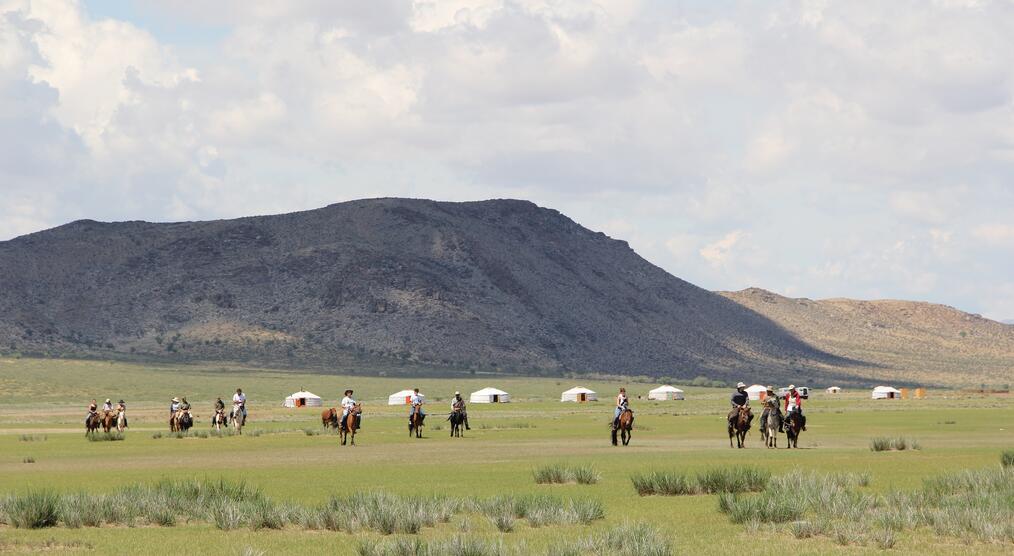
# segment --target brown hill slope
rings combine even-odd
[[[723,297],[676,278],[639,257],[627,244],[584,228],[558,212],[523,201],[504,200],[456,203],[401,199],[376,199],[344,203],[306,212],[206,222],[166,223],[81,221],[0,243],[0,350],[37,354],[166,359],[181,361],[224,360],[343,369],[476,369],[526,373],[595,372],[737,379],[749,368],[770,376],[787,376],[789,366],[803,364],[814,373],[833,373],[848,362],[813,349],[767,319]]]
[[[882,369],[854,367],[850,372],[892,380],[923,384],[966,385],[1014,383],[1014,327],[941,305],[919,302],[889,300],[865,301],[846,299],[811,300],[787,298],[762,289],[752,288],[740,291],[719,293],[773,320],[809,344],[831,353],[876,364]]]

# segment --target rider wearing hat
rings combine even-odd
[[[772,386],[767,386],[766,391],[766,395],[763,404],[762,420],[761,421],[762,427],[767,427],[767,418],[772,413],[780,415],[780,409],[778,403],[779,399],[777,394],[774,390]]]
[[[174,397],[171,399],[170,412],[170,417],[173,417],[177,411],[179,411],[181,403],[179,397]]]
[[[122,398],[118,403],[116,408],[117,414],[122,413],[124,417],[124,427],[126,428],[128,427],[126,414],[125,413],[126,408],[125,407],[125,403]]]
[[[113,409],[112,403],[110,399],[107,398],[104,403],[103,407],[103,411],[112,411]]]
[[[466,430],[470,430],[465,403],[459,391],[455,391],[453,399],[452,397],[451,408],[452,412],[460,412],[463,418],[463,422]]]
[[[351,389],[344,390],[344,396],[341,401],[340,404],[342,408],[342,414],[340,424],[341,429],[344,430],[346,426],[346,419],[349,412],[353,410],[357,402],[353,398],[354,391]],[[361,428],[359,425],[357,415],[357,428]]]
[[[410,409],[409,420],[411,424],[411,419],[417,408],[420,416],[420,423],[424,422],[425,414],[422,407],[424,401],[422,396],[420,393],[419,388],[414,388],[412,396],[410,398]]]
[[[785,413],[787,418],[792,413],[798,413],[802,420],[802,430],[806,431],[806,418],[802,410],[802,397],[796,389],[796,385],[790,385],[788,388],[789,391],[785,397]]]
[[[728,416],[729,423],[732,425],[737,416],[739,409],[745,407],[749,407],[749,396],[746,390],[746,385],[742,382],[738,382],[736,386],[736,391],[732,394],[730,399],[732,408]],[[752,421],[753,415],[751,414],[748,421]]]

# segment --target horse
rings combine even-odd
[[[350,410],[345,417],[343,425],[339,433],[341,437],[341,445],[345,445],[349,434],[351,434],[351,445],[355,445],[354,438],[358,429],[359,417],[361,414],[361,404],[357,403]]]
[[[461,411],[452,411],[447,418],[451,425],[450,437],[463,437],[464,413]]]
[[[411,437],[414,431],[417,438],[422,438],[421,430],[424,423],[424,416],[420,412],[420,407],[415,407],[410,417],[409,426],[409,436]]]
[[[798,438],[803,426],[802,415],[799,413],[794,411],[787,414],[785,425],[785,431],[787,435],[787,448],[798,448]]]
[[[243,406],[235,406],[233,410],[230,415],[230,425],[235,428],[237,434],[241,434],[242,427],[245,425],[245,419],[243,416]]]
[[[321,415],[322,427],[326,429],[329,427],[338,428],[339,413],[337,412],[336,408],[330,408],[322,411]]]
[[[728,427],[728,431],[730,443],[730,447],[733,447],[733,437],[736,438],[738,448],[743,448],[745,444],[745,439],[750,426],[750,420],[752,413],[749,407],[744,406],[737,409],[734,420],[730,420]]]
[[[212,420],[212,426],[215,430],[220,432],[223,426],[228,427],[228,421],[225,416],[224,411],[220,411],[216,410]]]
[[[127,426],[127,422],[125,414],[125,410],[118,410],[116,413],[116,427],[117,431],[122,433]]]
[[[632,435],[633,419],[633,412],[629,409],[624,409],[621,413],[618,419],[618,425],[612,429],[611,435],[612,445],[618,446],[617,431],[619,431],[623,446],[628,445]]]
[[[762,424],[762,438],[765,444],[769,448],[777,448],[777,436],[782,426],[782,414],[778,411],[773,410],[768,412]]]
[[[98,413],[93,413],[89,415],[86,421],[86,436],[91,433],[97,430],[102,424],[102,419]]]
[[[176,419],[176,431],[181,432],[187,432],[193,425],[193,418],[189,411],[182,410],[177,412]]]
[[[102,428],[105,433],[109,433],[114,426],[115,426],[116,420],[115,416],[112,411],[103,411],[101,418]]]

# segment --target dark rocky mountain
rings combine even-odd
[[[766,376],[799,376],[792,368],[831,375],[851,362],[810,347],[765,317],[733,301],[680,280],[641,258],[625,243],[584,228],[558,212],[515,200],[454,203],[399,199],[377,199],[344,203],[306,212],[218,221],[170,223],[80,221],[0,243],[0,350],[25,354],[195,361],[229,361],[353,370],[481,370],[526,373],[592,372],[734,379],[764,372]]]

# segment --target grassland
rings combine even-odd
[[[385,535],[369,528],[352,532],[320,530],[289,524],[279,529],[241,527],[225,531],[205,519],[176,519],[170,528],[146,524],[25,529],[0,524],[0,551],[159,553],[182,551],[225,554],[292,552],[354,554],[361,550],[421,542],[448,552],[468,538],[522,553],[618,552],[610,543],[630,534],[634,523],[666,538],[678,553],[856,553],[880,551],[881,543],[843,544],[833,535],[804,532],[803,527],[747,520],[737,523],[744,501],[765,495],[752,486],[720,507],[721,493],[639,497],[631,477],[680,476],[698,481],[719,469],[748,469],[774,481],[790,473],[851,473],[863,478],[860,496],[888,498],[919,491],[939,477],[969,469],[1000,469],[1001,454],[1014,447],[1014,399],[930,391],[925,400],[871,401],[863,391],[836,396],[814,394],[807,405],[809,431],[800,438],[800,450],[764,450],[754,429],[745,450],[730,450],[723,422],[728,392],[687,387],[687,401],[651,402],[636,399],[652,386],[626,382],[638,417],[630,447],[611,447],[606,423],[611,415],[611,403],[562,404],[558,393],[578,383],[573,380],[479,377],[419,380],[314,374],[273,370],[209,367],[149,368],[121,363],[0,359],[0,497],[44,491],[106,495],[169,478],[241,482],[278,504],[306,508],[326,507],[330,500],[370,492],[402,497],[442,496],[462,500],[535,495],[601,503],[606,517],[590,522],[534,526],[516,515],[492,518],[473,506],[412,534]],[[251,421],[242,437],[153,438],[165,429],[166,406],[173,395],[187,396],[195,408],[198,430],[207,430],[213,397],[229,395],[239,385],[250,398]],[[281,408],[285,395],[299,389],[311,390],[332,403],[345,387],[354,387],[366,410],[356,447],[340,447],[332,434],[306,434],[320,429],[319,411]],[[892,530],[889,547],[902,552],[1009,554],[1011,542],[970,539],[928,526]],[[131,426],[122,442],[87,442],[81,423],[87,401],[108,398],[127,400]],[[439,417],[455,389],[467,393],[487,385],[511,391],[514,404],[469,406],[472,428],[463,439],[452,439]],[[405,408],[385,405],[388,393],[418,385],[428,396],[432,415],[423,440],[409,439],[404,423]],[[538,471],[582,468],[595,474],[595,482],[536,483]],[[870,440],[883,437],[917,441],[921,450],[872,451]],[[620,382],[578,381],[608,398]],[[994,518],[1011,520],[1012,508],[1002,502]],[[700,488],[692,492],[718,492],[722,489]]]

